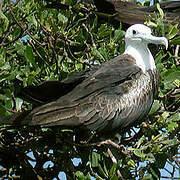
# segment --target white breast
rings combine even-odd
[[[125,51],[124,54],[127,54],[132,56],[136,61],[137,66],[139,66],[142,70],[144,73],[148,70],[152,70],[156,69],[155,62],[153,57],[150,51],[147,46],[147,45],[142,44],[142,46],[135,46],[137,45],[130,46],[132,45],[127,46]]]

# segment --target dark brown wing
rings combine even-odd
[[[65,95],[71,91],[79,84],[85,79],[93,73],[98,67],[98,66],[90,69],[75,73],[71,76],[62,81],[47,81],[37,86],[28,86],[24,88],[21,88],[17,94],[17,96],[33,104],[33,107],[39,106],[46,103],[56,100],[61,97]]]
[[[142,73],[141,69],[134,64],[134,60],[131,56],[127,55],[122,55],[117,57],[113,60],[105,63],[89,77],[83,81],[78,85],[70,92],[56,101],[52,102],[36,108],[29,113],[30,114],[23,119],[22,124],[37,125],[42,125],[53,126],[57,125],[70,126],[81,126],[96,130],[105,128],[114,118],[119,113],[119,100],[123,94],[128,92],[134,80],[138,78]]]

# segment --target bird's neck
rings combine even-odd
[[[133,45],[127,45],[124,53],[125,54],[131,55],[136,61],[136,64],[141,68],[143,72],[146,72],[148,70],[152,70],[156,69],[155,62],[153,57],[147,45],[143,45],[135,44]]]

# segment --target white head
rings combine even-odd
[[[152,69],[151,70],[156,68],[153,56],[152,55],[148,48],[148,44],[150,43],[155,44],[160,44],[165,45],[165,46],[167,50],[168,44],[168,42],[166,38],[164,37],[156,37],[151,34],[151,29],[148,27],[142,24],[135,24],[128,28],[125,35],[125,40],[126,46],[124,54],[128,54],[132,56],[136,61],[136,63],[143,71],[144,72],[150,69]]]

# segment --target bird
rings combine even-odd
[[[132,0],[128,0],[124,1],[120,0],[94,0],[96,8],[97,6],[98,12],[100,12],[105,13],[104,16],[108,14],[109,15],[114,15],[111,17],[118,21],[122,22],[126,24],[143,23],[154,16],[155,13],[159,14],[158,7],[157,9],[157,4],[155,4],[151,6],[143,6],[136,4],[136,1]],[[164,13],[164,23],[167,24],[179,24],[180,20],[180,1],[176,0],[173,0],[169,1],[161,1],[159,4]],[[98,15],[102,17],[103,17],[101,13]]]
[[[148,47],[148,43],[164,45],[168,49],[168,41],[166,37],[159,37],[153,36],[150,28],[143,24],[134,24],[128,28],[125,34],[125,50],[123,54],[118,56],[113,59],[85,71],[79,72],[62,81],[52,83],[37,87],[30,87],[29,89],[32,94],[30,96],[32,100],[37,102],[37,106],[30,110],[15,113],[11,115],[0,118],[0,124],[19,125],[40,126],[44,127],[61,126],[83,129],[100,132],[98,133],[112,131],[118,129],[123,129],[136,122],[138,122],[146,116],[150,110],[158,90],[159,78],[159,74],[155,64],[155,61]],[[47,90],[46,87],[53,87],[51,90],[52,93],[50,99],[43,100],[43,95],[38,101],[36,95],[33,98],[33,93],[38,87],[42,94]],[[28,87],[24,89],[28,93]],[[47,92],[45,96],[49,96]]]

